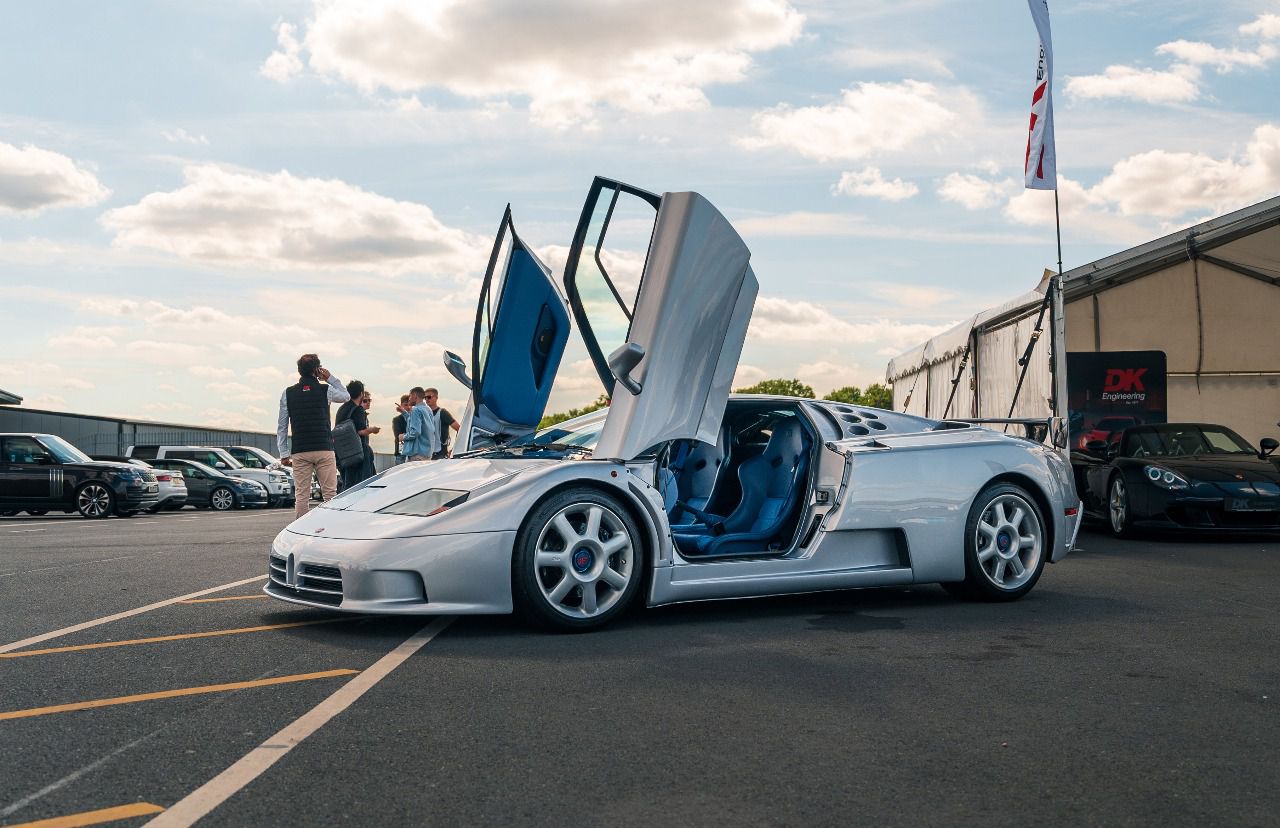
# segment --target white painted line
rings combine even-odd
[[[31,533],[49,531],[44,528],[29,528],[31,529],[7,530],[11,533]]]
[[[110,562],[132,558],[137,556],[131,555],[127,555],[108,558],[64,564],[27,570],[16,571],[6,574],[11,575],[26,574],[57,570],[95,564],[97,563]]]
[[[56,630],[0,646],[0,653],[7,653],[24,647],[125,618],[137,615],[177,603],[181,601],[267,579],[267,574],[253,577],[190,593],[151,604]]]
[[[441,632],[453,621],[454,617],[442,617],[432,621],[312,709],[288,725],[219,774],[146,824],[158,828],[185,828],[194,824],[261,775],[296,746],[348,707]]]

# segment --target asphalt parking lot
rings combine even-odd
[[[532,631],[507,618],[358,618],[286,605],[260,595],[269,541],[293,513],[273,510],[224,514],[186,512],[99,522],[60,516],[0,519],[0,825],[67,817],[60,825],[188,824],[202,813],[201,825],[646,824],[1016,825],[1041,824],[1274,825],[1280,811],[1277,634],[1278,540],[1115,540],[1086,530],[1072,556],[1050,568],[1028,599],[1007,605],[961,604],[934,586],[693,605],[637,612],[597,634],[565,636]]]

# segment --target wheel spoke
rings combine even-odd
[[[565,575],[550,593],[548,596],[552,603],[557,604],[563,601],[574,585],[573,581],[569,576]]]
[[[606,556],[610,556],[630,546],[630,541],[627,535],[621,533],[614,536],[602,545],[602,553]]]
[[[1006,565],[1006,561],[1003,559],[997,559],[993,574],[993,580],[999,584],[1003,584]]]
[[[598,539],[603,511],[599,506],[592,506],[587,513],[587,518],[585,530],[583,536],[590,539]]]
[[[594,614],[598,608],[595,582],[582,585],[582,610],[587,614]]]
[[[1033,548],[1036,542],[1036,538],[1031,536],[1023,536],[1019,538],[1019,549],[1028,549]]]
[[[604,582],[610,587],[618,591],[624,590],[628,582],[628,578],[621,573],[607,566],[601,572],[600,580]]]
[[[560,514],[555,517],[552,523],[561,536],[566,546],[566,551],[578,540],[579,536],[564,514]]]
[[[990,541],[994,541],[997,531],[993,525],[989,524],[984,521],[980,521],[978,525],[978,530]]]
[[[539,550],[536,556],[536,565],[540,568],[544,568],[565,569],[564,555],[560,553],[551,552]]]
[[[996,554],[996,550],[993,544],[988,546],[977,553],[978,560],[985,563],[987,561]]]
[[[1005,504],[1003,500],[998,500],[992,505],[992,510],[996,518],[996,523],[1007,523],[1007,512],[1005,508]]]
[[[1020,507],[1018,507],[1009,519],[1009,523],[1015,528],[1020,526],[1025,516],[1025,511]]]
[[[1024,574],[1026,570],[1020,559],[1016,556],[1008,560],[1009,566],[1012,570],[1015,577],[1021,578]]]

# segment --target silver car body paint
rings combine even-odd
[[[563,459],[491,459],[481,456],[398,465],[294,522],[279,534],[271,549],[290,573],[305,563],[339,568],[342,581],[341,606],[267,586],[268,595],[298,603],[353,612],[440,614],[511,612],[513,551],[526,516],[546,498],[566,487],[593,487],[609,492],[625,505],[640,528],[649,570],[647,604],[963,580],[966,523],[979,493],[995,481],[1010,481],[1027,490],[1040,506],[1049,542],[1047,559],[1057,562],[1070,551],[1081,517],[1070,468],[1050,447],[994,430],[826,401],[728,395],[758,286],[744,245],[718,211],[698,195],[664,194],[628,338],[646,353],[631,375],[642,387],[635,396],[619,383],[591,459],[572,453]],[[715,443],[727,406],[764,405],[788,409],[800,417],[812,438],[807,495],[794,539],[752,558],[690,559],[675,548],[658,483],[657,461],[645,451],[667,441],[690,438]],[[382,511],[428,490],[470,492],[466,501],[429,516],[408,516]]]

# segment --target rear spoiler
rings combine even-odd
[[[962,427],[969,425],[991,426],[1002,425],[1007,433],[1009,425],[1021,426],[1023,430],[1022,436],[1035,442],[1048,443],[1051,435],[1053,439],[1051,444],[1059,448],[1065,448],[1067,444],[1067,434],[1062,417],[1040,417],[1038,418],[951,418],[941,421],[938,428],[942,429]]]

